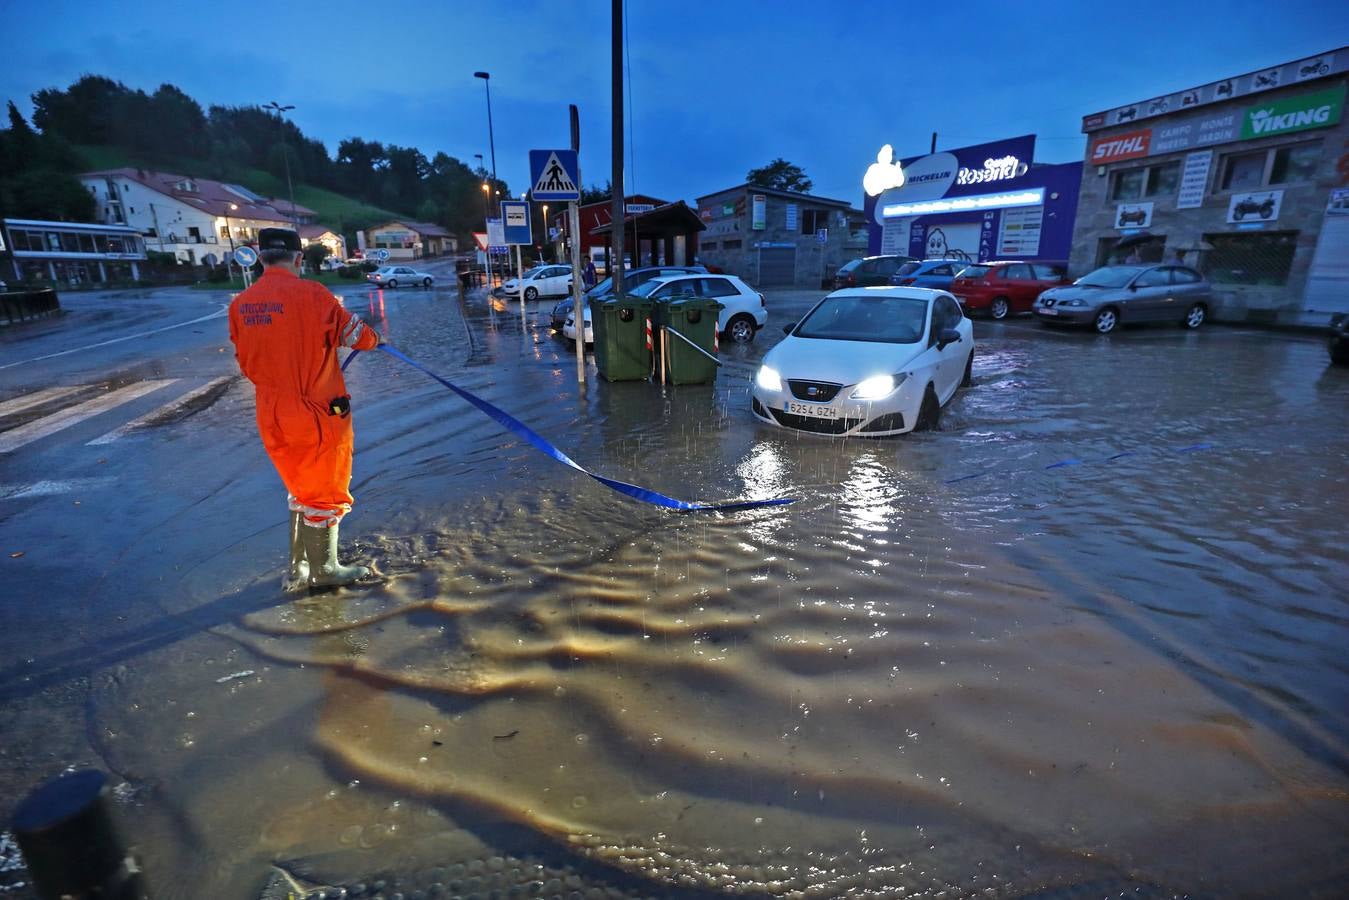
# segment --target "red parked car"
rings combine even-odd
[[[954,278],[950,289],[966,313],[987,312],[993,319],[1002,319],[1012,313],[1029,312],[1041,292],[1053,287],[1069,284],[1065,263],[1055,263],[1008,261],[996,261],[969,265]]]

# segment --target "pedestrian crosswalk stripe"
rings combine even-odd
[[[161,418],[170,417],[189,404],[227,382],[233,380],[233,376],[224,376],[215,379],[183,395],[177,399],[136,418],[109,432],[88,442],[90,446],[109,444]]]
[[[44,403],[56,400],[68,395],[84,389],[84,386],[57,386],[25,395],[0,403],[0,416],[13,415]]]
[[[178,379],[168,379],[139,382],[71,407],[0,434],[0,453],[8,453],[128,402],[174,383]]]

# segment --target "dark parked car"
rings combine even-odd
[[[624,279],[624,288],[629,290],[654,278],[674,275],[697,274],[708,274],[708,268],[701,265],[687,266],[660,266],[635,269],[628,272]],[[557,302],[551,313],[550,320],[553,329],[560,334],[573,309],[573,299],[569,296]],[[602,297],[613,293],[613,277],[606,277],[584,293],[585,303],[592,299]]]
[[[1340,365],[1349,365],[1349,314],[1340,313],[1332,316],[1330,322],[1331,334],[1328,344],[1329,355],[1333,363]]]
[[[851,260],[836,271],[834,278],[834,289],[851,287],[881,285],[889,285],[891,276],[895,274],[902,264],[913,261],[912,257],[897,255],[884,255]]]

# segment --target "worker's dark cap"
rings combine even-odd
[[[259,250],[263,251],[272,250],[285,250],[299,253],[302,249],[300,237],[295,230],[280,228],[264,228],[259,230],[258,237]]]

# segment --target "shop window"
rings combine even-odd
[[[1221,184],[1222,189],[1235,191],[1246,190],[1262,186],[1264,182],[1264,173],[1268,151],[1229,155],[1224,158],[1223,172]]]
[[[726,250],[738,250],[742,248],[742,240],[728,240],[723,243],[723,248]]]
[[[1179,186],[1181,165],[1179,160],[1169,162],[1120,170],[1113,173],[1109,198],[1110,202],[1136,200],[1148,197],[1177,194]]]
[[[1215,284],[1240,284],[1270,286],[1282,286],[1286,284],[1295,253],[1298,232],[1294,231],[1276,232],[1230,233],[1205,234],[1203,239],[1214,247],[1207,252],[1204,264],[1205,275]]]
[[[1317,140],[1274,149],[1268,184],[1281,184],[1311,180],[1315,177],[1316,169],[1321,157],[1321,141]]]
[[[78,236],[80,252],[87,253],[94,253],[98,252],[93,235],[89,234],[81,234]]]

